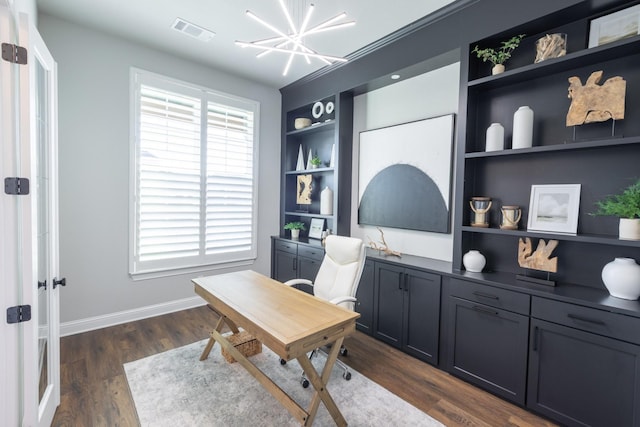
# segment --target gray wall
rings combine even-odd
[[[132,281],[128,274],[129,180],[130,144],[130,66],[136,67],[224,92],[256,100],[261,103],[259,145],[258,258],[250,268],[265,274],[270,272],[270,235],[278,234],[280,126],[281,97],[277,90],[193,63],[178,59],[164,53],[46,15],[39,15],[39,30],[58,64],[59,120],[60,233],[60,271],[67,279],[67,287],[61,291],[61,323],[101,317],[106,318],[114,313],[129,312],[194,296],[190,277],[231,271],[222,270],[137,281]]]
[[[460,62],[452,64],[432,71],[356,97],[354,99],[353,174],[351,225],[351,235],[362,238],[367,244],[369,239],[379,242],[380,234],[375,227],[358,225],[358,169],[359,135],[361,131],[369,130],[457,112],[460,74]],[[389,228],[384,228],[385,240],[391,249],[404,253],[449,261],[452,261],[453,235]],[[449,206],[453,205],[454,174],[453,170],[454,156],[452,152],[452,168],[451,197]]]

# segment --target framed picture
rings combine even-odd
[[[589,43],[588,48],[595,47],[640,34],[640,5],[636,5],[614,13],[592,20],[590,24]]]
[[[322,237],[322,233],[324,229],[324,219],[320,218],[312,218],[311,220],[308,237],[311,238],[317,239],[321,239]]]
[[[528,231],[535,231],[568,234],[577,234],[577,228],[581,184],[563,184],[561,185],[532,185],[530,199],[528,223]]]
[[[454,118],[451,114],[402,124],[361,132],[359,141],[358,212],[358,224],[442,233],[450,233],[450,206]]]

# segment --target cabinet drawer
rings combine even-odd
[[[529,295],[466,281],[457,279],[451,279],[451,295],[471,301],[477,302],[494,307],[499,308],[521,314],[528,315],[530,307],[530,297]]]
[[[324,252],[323,248],[300,245],[298,247],[298,255],[304,257],[309,258],[320,261],[324,258]]]
[[[295,254],[297,253],[297,249],[298,245],[295,243],[282,240],[276,240],[275,243],[275,250],[279,250]]]
[[[600,310],[538,297],[533,297],[531,316],[537,318],[578,329],[637,344],[640,344],[640,318],[632,317]]]

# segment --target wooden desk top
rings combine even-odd
[[[339,338],[351,334],[355,329],[355,321],[361,314],[343,308],[326,301],[290,287],[263,275],[250,270],[193,279],[195,292],[208,302],[214,309],[256,337],[285,360],[289,360]]]

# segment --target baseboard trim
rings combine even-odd
[[[179,300],[172,301],[165,303],[142,307],[136,309],[123,311],[100,316],[93,317],[62,323],[60,326],[60,336],[67,336],[103,328],[129,322],[157,316],[187,309],[198,307],[206,304],[202,298],[196,296]]]

